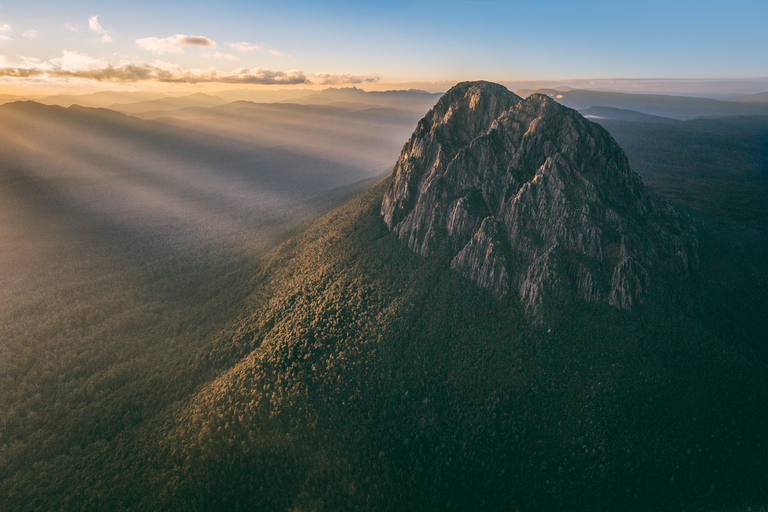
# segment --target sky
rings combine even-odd
[[[655,90],[681,88],[680,80],[691,89],[750,93],[768,90],[768,3],[763,0],[622,2],[597,0],[536,2],[503,0],[299,1],[267,2],[232,0],[217,1],[6,1],[0,0],[0,92],[71,90],[181,88],[196,90],[219,87],[318,87],[355,85],[365,89],[418,88],[441,91],[458,81],[483,79],[529,87],[592,83],[593,88]]]

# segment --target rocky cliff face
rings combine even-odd
[[[575,298],[590,303],[604,302],[624,311],[643,301],[654,272],[685,277],[696,260],[697,241],[692,224],[663,198],[647,190],[639,176],[630,170],[626,156],[608,132],[546,96],[535,94],[524,100],[499,85],[483,82],[462,83],[452,88],[420,122],[399,158],[380,210],[386,223],[414,252],[426,257],[447,257],[452,268],[499,296],[509,297],[537,322],[541,322],[544,303],[558,304]]]

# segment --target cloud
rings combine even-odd
[[[0,33],[7,33],[12,31],[12,28],[8,23],[0,25]]]
[[[241,42],[237,43],[227,43],[228,47],[244,52],[256,51],[261,49],[261,47],[257,45],[253,45],[249,43],[245,42]]]
[[[109,65],[104,59],[96,59],[86,54],[82,53],[64,50],[61,57],[52,59],[46,64],[51,69],[60,69],[66,72],[92,71],[105,68]]]
[[[190,83],[215,83],[276,85],[277,84],[288,85],[309,83],[307,77],[302,71],[294,70],[286,72],[257,68],[250,69],[241,68],[228,72],[219,71],[215,68],[199,69],[186,69],[176,65],[156,61],[151,66],[158,81],[165,82]]]
[[[213,48],[217,47],[217,43],[209,38],[202,36],[190,36],[182,34],[176,34],[176,35],[164,38],[150,37],[136,39],[137,46],[144,49],[160,55],[168,53],[184,53],[183,46],[189,46],[208,47]]]
[[[34,38],[38,35],[37,31],[33,29],[28,29],[30,30],[26,30],[22,35],[23,37],[28,38]]]
[[[65,23],[65,28],[71,32],[76,33],[80,32],[79,31],[79,29],[68,23]]]
[[[27,78],[48,81],[60,79],[82,79],[103,82],[127,82],[150,81],[169,83],[217,83],[240,84],[281,85],[310,84],[352,84],[378,81],[380,77],[379,73],[365,74],[328,74],[307,75],[301,70],[278,71],[260,68],[239,68],[232,71],[220,71],[214,67],[204,68],[187,68],[161,61],[150,63],[138,63],[122,62],[115,64],[91,57],[87,54],[64,50],[61,57],[46,61],[22,57],[20,62],[14,63],[8,62],[5,57],[0,56],[0,77],[11,78]]]
[[[101,26],[98,21],[98,16],[94,15],[94,16],[90,17],[88,21],[88,23],[90,30],[95,32],[98,33],[103,33],[105,32],[103,28]]]
[[[231,60],[229,61],[239,60],[239,57],[228,53],[215,52],[211,53],[204,54],[204,57],[209,58],[213,58],[223,60]]]
[[[94,16],[90,17],[88,21],[88,25],[90,30],[98,34],[102,34],[102,42],[111,42],[112,40],[111,36],[109,36],[108,32],[102,27],[98,21],[98,16],[94,15]]]
[[[0,34],[0,41],[11,41],[12,39],[12,38],[6,35],[4,35]]]
[[[262,44],[263,45],[254,45],[250,43],[246,42],[240,42],[236,43],[227,43],[227,46],[242,52],[246,52],[261,51],[265,52],[277,57],[285,57],[286,55],[279,51]]]
[[[338,74],[323,73],[310,75],[310,83],[324,85],[350,84],[371,83],[379,81],[381,77],[380,73],[354,74]]]

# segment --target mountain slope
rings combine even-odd
[[[641,122],[605,118],[593,120],[606,128],[626,152],[633,169],[641,173],[645,183],[677,204],[700,211],[723,215],[737,222],[765,230],[768,226],[768,116],[740,116],[732,117],[699,119],[679,122],[645,120]]]
[[[364,187],[344,181],[344,168],[354,182],[375,174],[397,155],[396,151],[373,168],[354,168],[284,148],[270,148],[137,119],[104,109],[64,108],[28,102],[0,106],[0,461],[0,510],[50,509],[51,495],[34,490],[48,485],[45,473],[73,480],[72,489],[88,483],[62,470],[72,458],[81,462],[121,435],[120,440],[179,400],[195,391],[217,368],[194,363],[197,352],[240,311],[257,256],[291,227],[339,204]],[[86,505],[64,490],[74,510]]]
[[[380,220],[379,209],[384,183],[308,227],[274,252],[256,277],[249,312],[198,354],[199,364],[226,368],[191,400],[169,410],[166,417],[120,438],[84,459],[78,454],[57,463],[55,477],[34,484],[48,504],[65,506],[66,497],[78,492],[80,503],[143,510],[342,510],[563,510],[678,510],[680,505],[697,510],[765,504],[766,452],[763,426],[768,417],[768,384],[764,364],[740,352],[744,339],[725,339],[677,301],[675,292],[653,297],[630,313],[587,304],[564,311],[548,333],[530,329],[501,302],[436,261],[422,260],[402,245]],[[702,268],[706,279],[731,255]],[[705,289],[703,296],[721,301],[723,289]]]
[[[761,93],[757,93],[755,94],[742,96],[736,99],[736,101],[743,102],[768,102],[768,92],[763,92]]]
[[[165,111],[190,107],[210,107],[222,105],[227,102],[219,97],[201,93],[196,93],[190,95],[178,97],[166,97],[129,103],[116,103],[110,104],[107,108],[127,114],[134,114],[153,111]]]

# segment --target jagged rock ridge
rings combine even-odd
[[[646,189],[640,177],[631,170],[624,152],[603,128],[544,95],[535,94],[523,100],[500,85],[484,82],[465,82],[449,90],[419,124],[401,152],[380,209],[387,226],[421,256],[448,256],[451,266],[482,287],[514,300],[539,323],[544,303],[578,299],[591,303],[605,302],[625,311],[645,299],[651,274],[661,272],[684,278],[696,261],[697,241],[691,220],[675,211],[668,201]]]

